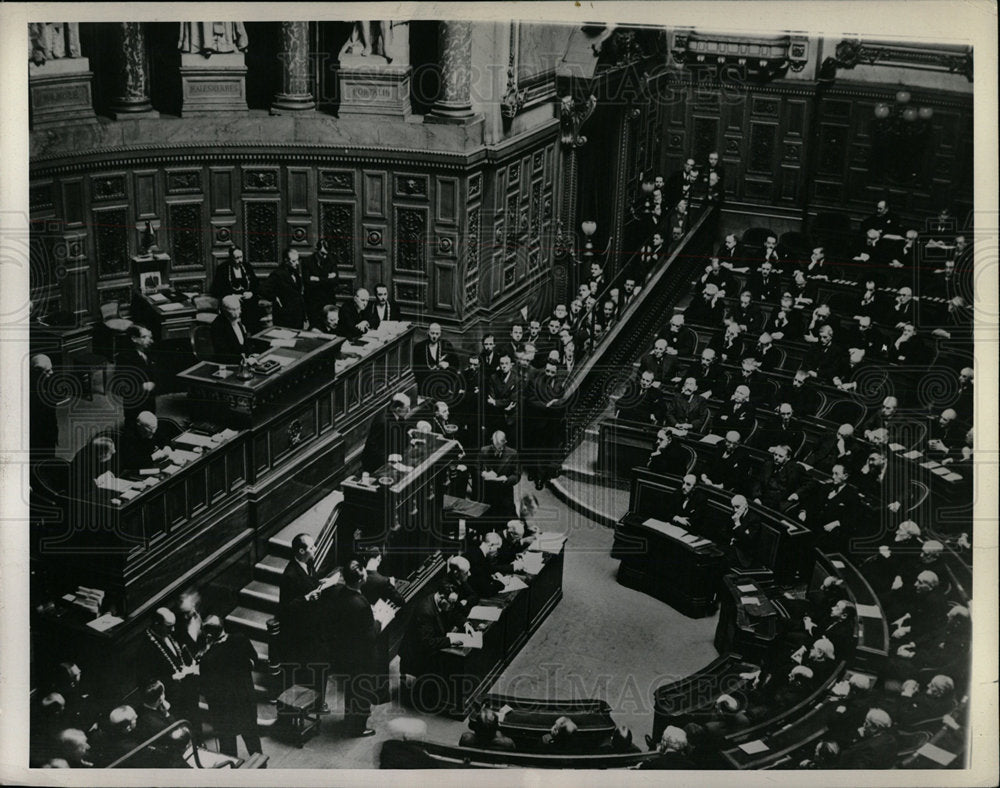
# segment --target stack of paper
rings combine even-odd
[[[238,434],[237,431],[229,428],[227,428],[218,433],[221,440],[228,440],[234,437]]]
[[[278,328],[272,328],[267,334],[268,340],[294,340],[299,335],[293,330]]]
[[[296,339],[270,339],[270,346],[273,348],[294,348],[296,344]]]
[[[498,607],[485,605],[476,605],[468,612],[468,618],[473,620],[490,621],[497,621],[502,613],[502,609]]]
[[[206,448],[214,447],[214,443],[210,437],[187,431],[174,438],[174,443],[181,443],[194,446],[200,446]]]
[[[881,619],[883,617],[881,609],[877,606],[858,603],[856,607],[857,616]]]
[[[117,493],[122,493],[127,490],[131,490],[133,485],[132,482],[118,478],[109,471],[106,471],[94,480],[97,487]]]
[[[173,462],[181,464],[199,459],[200,454],[194,452],[181,449],[171,449],[171,459]]]
[[[178,311],[184,308],[184,305],[179,303],[174,302],[170,302],[161,304],[159,308],[163,311],[166,312]]]
[[[123,619],[108,613],[106,613],[91,621],[86,624],[100,632],[106,631],[123,622]]]
[[[536,575],[543,569],[543,557],[541,552],[526,552],[522,557],[523,572],[532,575]]]
[[[467,648],[483,648],[483,633],[478,631],[471,633],[459,633],[458,636],[459,641],[457,645]]]
[[[749,755],[755,754],[768,751],[768,747],[762,740],[756,740],[748,742],[739,745],[739,748]]]
[[[528,587],[526,583],[516,576],[507,576],[503,578],[504,586],[502,591],[503,593],[521,590]]]

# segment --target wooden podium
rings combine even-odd
[[[449,466],[460,454],[460,443],[436,434],[411,432],[411,437],[400,462],[385,464],[369,477],[350,476],[342,484],[344,498],[337,524],[337,563],[344,563],[361,548],[377,544],[385,549],[384,572],[398,578],[406,578],[429,561],[441,563],[441,548],[451,547],[458,551],[458,544],[446,535],[444,508]]]

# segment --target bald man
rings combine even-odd
[[[120,470],[136,473],[143,469],[156,467],[159,460],[169,456],[169,450],[165,448],[170,438],[175,437],[178,431],[176,427],[169,422],[161,422],[155,415],[148,411],[142,411],[132,420],[124,424],[120,433],[115,442],[118,447]]]
[[[879,708],[871,708],[866,716],[864,723],[858,732],[859,738],[857,742],[843,751],[838,766],[845,769],[892,769],[896,762],[898,749],[895,735],[892,729],[893,721],[887,712]]]
[[[177,718],[199,720],[199,684],[197,664],[188,649],[173,636],[177,618],[169,608],[159,608],[153,613],[148,629],[140,638],[135,657],[135,672],[138,686],[143,687],[154,681],[162,682],[166,691],[166,696]]]
[[[681,487],[677,490],[667,499],[662,517],[695,533],[700,533],[704,510],[704,494],[698,487],[697,477],[693,474],[688,474],[683,477]]]
[[[433,371],[448,369],[456,358],[453,348],[448,341],[442,338],[442,329],[440,324],[435,322],[428,325],[426,338],[415,344],[413,354],[415,375],[419,384],[427,379]]]

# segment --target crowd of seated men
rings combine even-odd
[[[105,767],[131,753],[127,766],[148,768],[190,768],[185,754],[204,743],[205,732],[217,740],[220,753],[237,758],[237,736],[242,736],[247,754],[261,753],[253,675],[257,655],[248,638],[240,632],[228,632],[219,614],[202,615],[200,594],[188,590],[178,597],[175,606],[156,609],[139,643],[134,660],[135,685],[122,697],[98,697],[88,692],[79,667],[70,661],[59,664],[40,682],[32,698],[30,747],[32,765],[76,768]],[[140,745],[163,733],[152,745],[133,753]],[[99,678],[93,686],[108,684]]]

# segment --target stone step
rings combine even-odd
[[[288,560],[289,559],[273,555],[266,555],[263,559],[256,564],[254,568],[254,578],[261,581],[278,585]]]
[[[226,618],[227,626],[234,631],[240,631],[254,639],[261,640],[267,640],[267,627],[266,622],[273,617],[270,613],[238,605]]]
[[[273,583],[259,580],[253,580],[240,591],[239,598],[240,602],[247,607],[272,615],[277,615],[279,600],[279,586]]]

